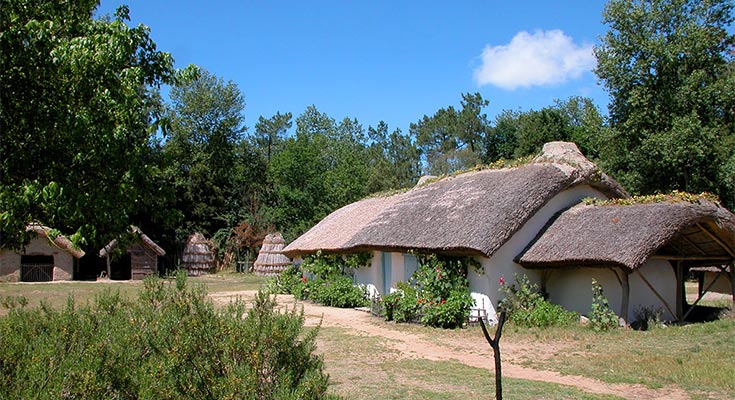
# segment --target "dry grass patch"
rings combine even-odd
[[[494,394],[494,374],[485,369],[472,367],[455,361],[437,361],[409,358],[397,351],[381,338],[358,334],[346,328],[322,327],[318,339],[318,350],[324,357],[326,372],[330,374],[330,393],[348,399],[468,399],[491,398]],[[528,380],[504,378],[504,391],[510,399],[616,399],[616,396],[593,395],[572,387]],[[468,334],[469,329],[452,331],[427,329],[439,343],[449,339],[453,342]],[[416,333],[427,328],[399,324],[395,327]],[[488,357],[488,364],[493,361]]]

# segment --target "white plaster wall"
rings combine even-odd
[[[611,309],[618,315],[622,315],[622,287],[612,270],[601,268],[579,268],[556,270],[549,279],[547,286],[550,301],[569,310],[575,311],[583,315],[589,315],[592,302],[592,279],[595,278],[602,287]],[[636,321],[638,312],[644,308],[661,311],[663,320],[673,320],[674,316],[668,310],[664,304],[640,277],[642,273],[674,312],[676,304],[676,279],[674,271],[670,263],[664,260],[649,260],[640,268],[629,275],[629,286],[630,294],[628,306],[628,323]]]
[[[0,277],[9,281],[20,281],[20,270],[21,254],[28,255],[52,255],[54,258],[53,280],[71,280],[73,277],[73,256],[64,250],[56,247],[50,244],[47,238],[43,237],[34,237],[25,248],[25,252],[21,253],[11,250],[5,249],[0,252]]]
[[[663,311],[663,320],[674,320],[675,318],[673,314],[669,312],[661,301],[641,278],[641,273],[645,277],[668,304],[672,311],[676,311],[676,275],[673,267],[668,261],[658,259],[656,260],[650,260],[629,276],[630,291],[629,312],[628,310],[629,322],[635,321],[637,312],[643,307],[647,307],[654,310],[659,309]]]
[[[372,251],[372,258],[369,267],[360,268],[354,271],[354,282],[357,284],[364,284],[362,285],[372,284],[378,288],[382,287],[381,270],[381,252],[377,251]]]
[[[592,302],[592,278],[596,279],[601,286],[612,310],[620,315],[621,298],[622,289],[615,275],[611,270],[599,268],[565,268],[552,271],[547,281],[547,290],[550,302],[561,305],[565,309],[577,312],[582,315],[589,315]],[[631,286],[632,293],[632,281]]]
[[[585,197],[606,198],[602,193],[589,186],[583,185],[566,190],[555,196],[546,204],[502,246],[495,253],[491,258],[479,257],[484,272],[483,276],[473,272],[469,273],[470,291],[486,294],[492,302],[493,306],[497,308],[497,302],[503,297],[499,290],[501,276],[507,285],[515,284],[515,275],[527,275],[532,283],[540,283],[540,272],[526,269],[513,261],[537,235],[546,224],[557,212],[577,204]]]

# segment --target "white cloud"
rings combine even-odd
[[[508,45],[486,46],[481,55],[481,64],[474,72],[474,78],[479,86],[490,84],[508,90],[513,90],[519,87],[546,86],[562,83],[571,78],[577,78],[594,67],[595,60],[591,43],[579,46],[561,30],[539,31],[532,34],[525,31],[518,32]]]

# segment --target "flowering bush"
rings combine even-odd
[[[394,320],[397,322],[417,322],[421,311],[424,300],[420,298],[418,291],[405,282],[398,282],[397,285],[398,290],[392,293],[383,296],[383,310],[386,320]]]
[[[302,274],[301,270],[294,266],[289,266],[288,268],[282,271],[277,275],[266,282],[265,289],[266,292],[272,294],[289,294],[293,295],[298,299],[306,299],[308,296],[308,292],[307,279]]]
[[[386,319],[401,322],[408,322],[421,321],[424,325],[445,328],[461,327],[466,319],[473,302],[468,290],[467,269],[469,265],[477,267],[478,263],[470,257],[451,257],[432,254],[419,257],[419,268],[408,282],[399,282],[397,286],[399,290],[393,293],[383,296],[383,312]]]
[[[467,289],[458,289],[452,291],[446,299],[443,299],[436,303],[425,305],[423,309],[424,314],[421,320],[424,325],[445,328],[450,328],[461,327],[466,319],[469,311],[473,304],[473,300]]]

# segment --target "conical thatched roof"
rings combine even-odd
[[[57,247],[64,250],[76,258],[80,258],[84,256],[85,252],[73,244],[69,239],[62,235],[58,235],[52,239],[49,233],[51,228],[35,223],[27,226],[25,231],[34,233],[41,237],[45,237]]]
[[[686,260],[689,264],[722,265],[733,259],[730,253],[735,237],[735,214],[709,201],[690,202],[686,201],[663,201],[651,203],[620,205],[613,204],[599,205],[589,205],[581,204],[559,214],[519,257],[518,262],[525,267],[538,268],[573,266],[614,266],[637,269],[651,256],[672,260]]]
[[[266,235],[257,258],[253,265],[256,274],[261,275],[276,275],[291,265],[291,260],[282,253],[285,245],[285,241],[280,233]]]
[[[182,267],[188,271],[188,275],[193,276],[203,275],[214,269],[214,261],[213,247],[210,241],[205,238],[201,233],[197,232],[190,236],[184,249],[182,256]]]
[[[470,172],[442,179],[393,196],[367,199],[346,206],[332,213],[314,227],[285,248],[284,254],[291,257],[320,250],[335,252],[350,252],[376,249],[398,251],[413,249],[490,256],[508,240],[530,218],[553,197],[562,191],[577,185],[590,185],[611,197],[627,197],[625,190],[616,182],[599,171],[596,166],[585,158],[573,143],[554,142],[546,145],[542,154],[530,163],[518,167]]]

